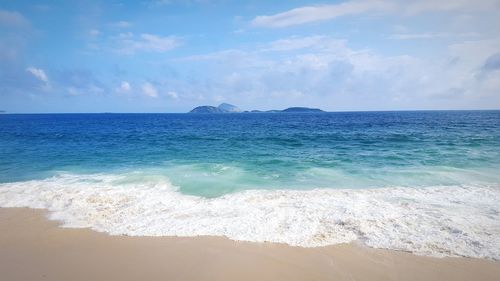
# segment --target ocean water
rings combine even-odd
[[[60,220],[64,227],[86,227],[117,235],[160,236],[186,236],[209,235],[225,236],[235,240],[284,243],[296,246],[311,247],[354,242],[377,248],[393,249],[434,256],[461,256],[500,259],[500,111],[419,111],[411,112],[284,113],[278,114],[76,114],[0,115],[0,206],[42,208],[50,210],[50,218]]]

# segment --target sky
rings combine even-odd
[[[217,105],[225,101],[246,110],[281,109],[292,106],[316,107],[330,111],[467,109],[500,109],[500,0],[434,0],[258,1],[201,0],[75,1],[48,1],[0,0],[0,110],[15,113],[90,112],[186,112],[198,105]]]

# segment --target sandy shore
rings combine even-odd
[[[232,280],[428,280],[500,280],[500,262],[461,258],[434,258],[418,256],[407,253],[393,251],[372,249],[355,245],[342,245],[318,248],[300,248],[277,244],[237,242],[222,238],[212,237],[189,238],[161,237],[157,238],[112,236],[85,229],[66,229],[57,227],[57,223],[46,219],[43,211],[28,209],[0,209],[0,270],[1,280],[9,281],[20,280],[87,280]]]

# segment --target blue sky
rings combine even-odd
[[[469,109],[499,109],[500,103],[500,0],[411,1],[389,0],[312,1],[147,0],[137,1],[0,1],[0,109],[9,112],[185,112],[198,105],[215,105],[227,101],[244,109],[279,109],[291,106],[311,106],[333,111],[358,110]]]

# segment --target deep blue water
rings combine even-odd
[[[58,114],[0,115],[0,183],[40,179],[63,173],[139,173],[143,176],[165,176],[184,193],[208,196],[216,196],[238,190],[287,188],[298,189],[327,188],[370,188],[374,187],[452,185],[500,183],[500,111],[417,111],[413,112],[379,112],[244,114]]]

